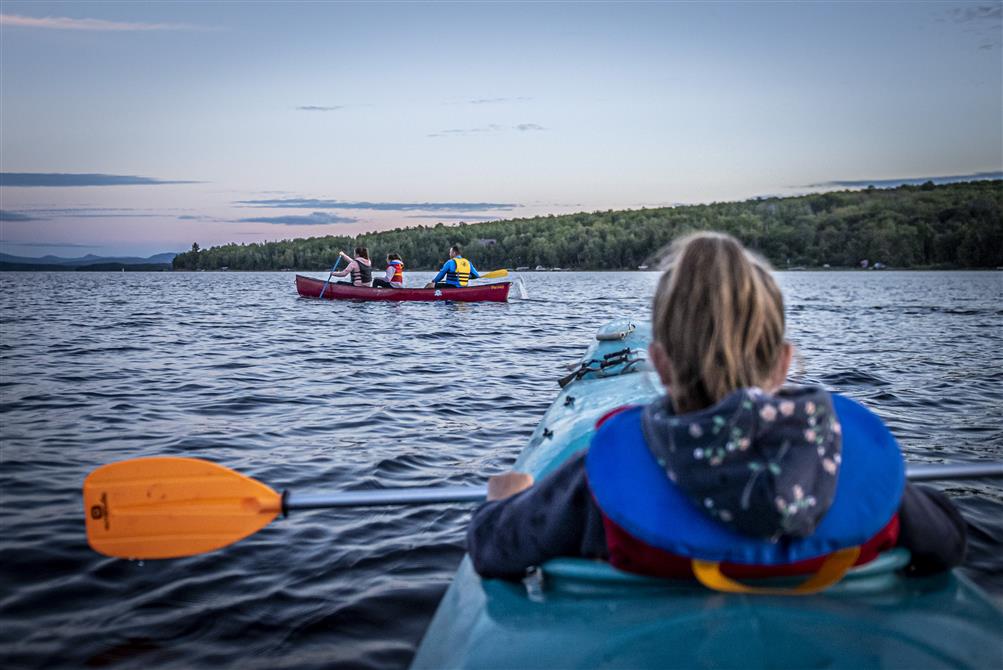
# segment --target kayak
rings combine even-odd
[[[977,587],[956,571],[922,578],[906,578],[900,571],[910,562],[908,551],[899,547],[849,572],[839,583],[820,594],[808,596],[727,594],[711,591],[694,582],[646,577],[622,572],[603,562],[573,558],[554,559],[530,571],[522,583],[480,578],[465,557],[436,612],[412,662],[412,669],[485,668],[863,668],[997,668],[1003,666],[1003,612]],[[663,391],[646,358],[651,325],[620,320],[602,326],[581,362],[561,382],[563,388],[513,467],[541,478],[590,442],[595,422],[609,410],[627,404],[648,403]]]
[[[470,302],[507,302],[511,282],[500,282],[460,288],[384,288],[362,287],[338,283],[331,281],[323,291],[323,299],[332,300],[397,301],[447,301]],[[299,296],[314,298],[320,297],[325,281],[297,274],[295,282]]]

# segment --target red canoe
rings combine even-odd
[[[430,289],[420,288],[382,288],[360,287],[337,283],[333,281],[327,285],[323,298],[330,300],[401,301],[449,301],[472,302],[506,302],[510,287],[510,282],[504,282],[459,288]],[[296,283],[298,294],[304,297],[319,298],[325,281],[297,274]]]

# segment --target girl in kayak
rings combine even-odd
[[[856,402],[814,386],[784,386],[793,349],[786,340],[783,298],[767,264],[726,234],[698,233],[675,242],[655,295],[649,360],[669,393],[647,406],[616,409],[600,421],[590,446],[537,483],[527,474],[510,473],[489,479],[488,501],[475,512],[467,536],[467,548],[477,572],[486,577],[521,578],[528,568],[562,555],[601,558],[626,571],[667,577],[696,578],[709,587],[730,592],[748,589],[735,578],[810,574],[815,587],[836,582],[850,567],[871,561],[881,552],[900,545],[911,551],[910,573],[923,574],[959,565],[966,549],[965,522],[946,496],[934,489],[907,484],[899,448],[878,418]]]
[[[391,253],[386,256],[387,264],[386,273],[384,278],[377,278],[373,280],[373,286],[379,288],[404,288],[403,272],[404,266],[399,254],[395,253]]]
[[[332,272],[331,275],[337,277],[350,276],[351,281],[345,282],[337,282],[340,284],[369,287],[372,285],[372,268],[367,247],[355,247],[355,258],[350,257],[343,251],[339,252],[340,256],[349,262],[345,269],[337,272]]]

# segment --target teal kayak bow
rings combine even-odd
[[[621,572],[604,563],[572,558],[553,560],[531,571],[522,583],[480,579],[466,557],[444,597],[413,660],[413,669],[474,668],[791,668],[998,668],[1003,660],[1000,644],[1003,613],[983,592],[956,571],[925,578],[905,577],[902,571],[910,559],[906,549],[895,549],[852,571],[838,584],[821,594],[801,597],[717,593],[691,582],[650,578]],[[615,406],[648,402],[661,394],[661,386],[645,360],[650,327],[621,320],[604,326],[575,370],[561,380],[563,388],[513,467],[540,479],[589,443],[596,420]]]

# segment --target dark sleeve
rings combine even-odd
[[[944,493],[930,487],[907,484],[899,511],[900,531],[898,545],[909,549],[913,558],[908,568],[909,574],[924,575],[945,570],[961,564],[965,556],[967,545],[966,522]]]
[[[526,490],[506,499],[488,502],[474,512],[467,534],[467,549],[476,571],[482,576],[518,579],[524,576],[526,568],[539,565],[549,559],[561,556],[606,558],[607,552],[601,514],[593,500],[588,486],[584,464],[585,450],[571,458],[559,468]]]

